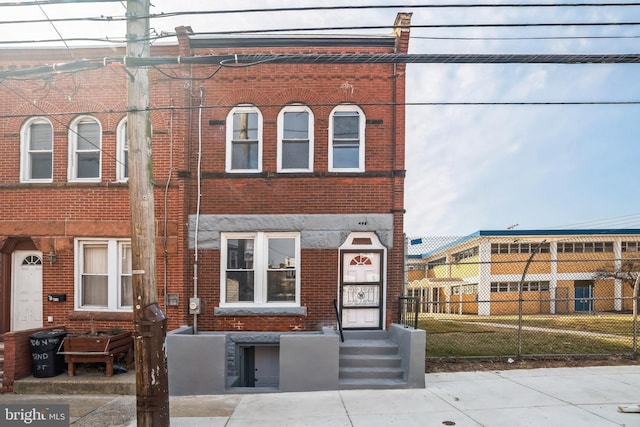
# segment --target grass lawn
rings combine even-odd
[[[492,317],[460,316],[456,318],[428,319],[421,319],[418,326],[427,332],[426,343],[427,357],[504,356],[512,356],[518,354],[518,330],[496,326],[490,326],[485,323],[492,323],[517,325],[517,317]],[[621,337],[607,337],[554,332],[522,331],[522,355],[610,354],[628,354],[632,352],[632,343],[630,323],[623,322],[624,328],[618,323],[612,323],[618,327],[611,327],[611,319],[593,320],[597,316],[585,317],[561,318],[559,322],[553,322],[554,318],[543,318],[528,319],[523,325],[555,329],[579,330],[589,333],[595,332],[618,335]],[[589,329],[581,327],[581,322],[597,323],[590,325]],[[484,324],[474,324],[474,320]]]

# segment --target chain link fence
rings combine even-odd
[[[512,232],[496,235],[478,233],[460,238],[447,237],[407,239],[405,278],[405,297],[411,297],[407,302],[407,312],[418,312],[418,327],[427,331],[426,357],[451,357],[596,356],[622,355],[637,356],[637,292],[640,267],[640,234],[626,235],[601,234],[561,235],[517,235]]]

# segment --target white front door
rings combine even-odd
[[[342,327],[346,329],[353,328],[381,328],[381,300],[382,288],[381,265],[382,251],[374,252],[342,252]]]
[[[43,327],[42,310],[43,299],[42,288],[42,253],[38,251],[15,251],[13,254],[12,267],[13,265],[12,278],[12,305],[11,330],[14,331]]]

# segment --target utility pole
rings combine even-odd
[[[127,132],[129,148],[129,184],[131,219],[133,308],[137,409],[137,426],[170,426],[169,410],[167,364],[164,342],[166,337],[166,316],[158,304],[156,270],[156,255],[153,171],[151,153],[152,134],[151,130],[148,68],[142,67],[132,70],[127,86],[128,103]],[[127,0],[127,42],[126,57],[131,58],[145,58],[151,55],[148,41],[150,0]]]

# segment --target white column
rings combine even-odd
[[[618,311],[622,311],[622,281],[619,279],[614,279],[614,310]],[[620,271],[622,267],[622,253],[621,246],[622,238],[617,238],[614,242],[614,271]]]
[[[491,315],[491,291],[491,244],[489,240],[481,240],[479,244],[479,266],[478,289],[478,315]]]
[[[553,240],[550,244],[550,301],[550,313],[555,315],[556,311],[556,293],[558,277],[557,266],[557,242]]]

